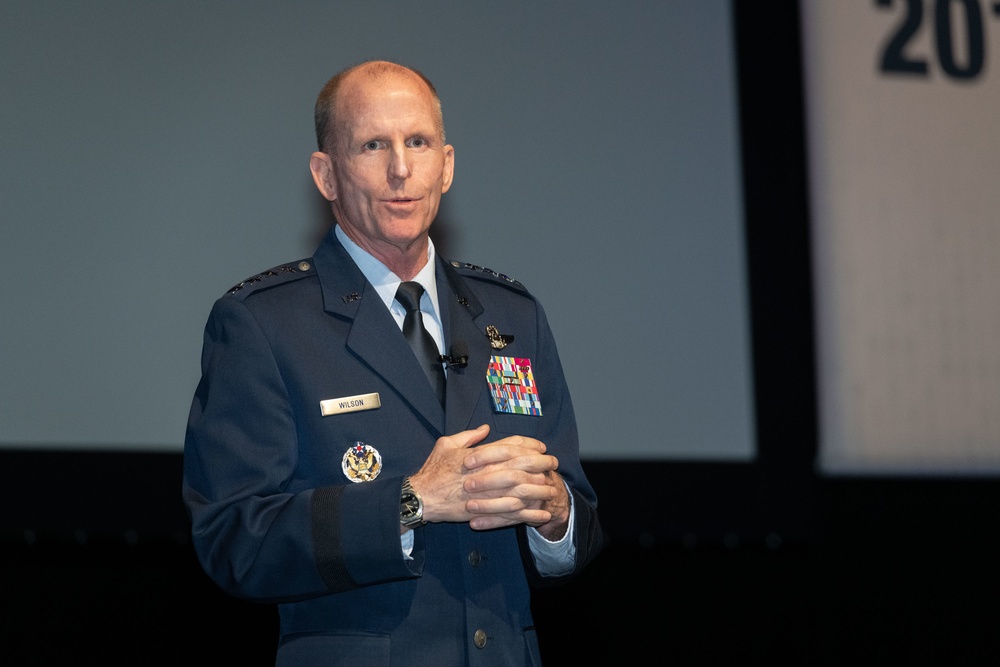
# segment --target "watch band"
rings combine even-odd
[[[412,488],[409,477],[405,477],[402,484],[400,500],[400,522],[404,527],[411,528],[423,525],[427,522],[423,519],[423,505],[421,497]]]

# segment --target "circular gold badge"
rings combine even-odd
[[[380,472],[382,467],[381,456],[376,449],[362,442],[358,441],[345,452],[342,461],[342,469],[344,474],[351,482],[360,483],[374,480]]]

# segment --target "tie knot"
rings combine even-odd
[[[417,282],[413,281],[401,282],[397,290],[395,298],[408,312],[416,310],[420,311],[420,299],[425,289]]]

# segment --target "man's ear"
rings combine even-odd
[[[449,190],[453,180],[454,172],[454,148],[450,145],[444,145],[444,153],[445,161],[443,171],[442,194],[446,193]]]
[[[316,186],[320,192],[327,200],[332,202],[337,198],[336,185],[333,173],[333,165],[331,156],[322,152],[313,152],[310,158],[309,165]]]

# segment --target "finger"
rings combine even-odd
[[[519,435],[511,435],[487,444],[518,448],[526,448],[539,453],[545,453],[547,447],[544,442],[531,437]]]
[[[546,476],[556,471],[558,467],[558,460],[554,457],[547,455],[530,455],[516,457],[496,463],[485,465],[469,471],[466,480],[472,485],[465,488],[471,491],[480,488],[480,483],[496,485],[506,479],[516,479],[518,475],[524,474],[533,475],[541,474]],[[542,482],[552,484],[549,479]],[[516,477],[504,477],[504,475],[513,475]]]
[[[518,441],[512,442],[506,439],[480,446],[471,451],[464,461],[466,468],[473,469],[523,456],[540,455],[546,451],[544,443],[534,439],[518,437]]]
[[[514,468],[497,468],[467,477],[463,480],[463,489],[468,493],[487,493],[500,490],[505,490],[520,486],[544,488],[549,488],[548,481],[543,471],[538,472],[526,471]]]
[[[541,448],[541,451],[544,451],[546,447],[543,442],[531,437],[520,435],[509,435],[494,441],[488,444],[495,445],[529,446],[533,448]]]
[[[490,428],[488,424],[484,424],[474,429],[459,432],[441,439],[454,449],[459,449],[471,447],[479,443],[488,436]]]
[[[505,488],[500,488],[468,495],[465,505],[466,511],[473,513],[501,513],[532,506],[542,506],[557,500],[559,496],[559,491],[551,486],[525,483]]]
[[[539,526],[549,522],[552,514],[543,510],[524,510],[510,515],[484,515],[473,517],[469,522],[469,526],[475,530],[487,530],[521,524],[525,524],[533,526]]]
[[[543,508],[543,504],[546,499],[538,498],[525,498],[513,496],[503,496],[495,498],[480,498],[468,500],[465,505],[466,511],[471,515],[509,515],[528,510],[539,510]]]

